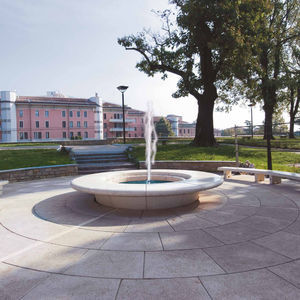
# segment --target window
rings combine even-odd
[[[19,116],[22,117],[23,117],[23,110],[20,110],[19,112]]]
[[[131,134],[129,132],[128,136],[131,137]]]
[[[46,132],[45,137],[47,139],[49,139],[50,135],[49,136],[49,132]]]
[[[62,127],[65,128],[66,128],[66,121],[62,121]]]
[[[185,135],[185,128],[183,131]]]
[[[84,111],[84,116],[86,119],[87,115],[87,111]]]
[[[24,139],[23,132],[20,132],[19,137],[20,135],[20,140]]]
[[[72,128],[73,128],[73,121],[70,121],[69,123],[69,127]]]
[[[135,137],[137,137],[137,134],[135,132]]]
[[[63,138],[65,139],[67,136],[66,132],[63,132]]]
[[[84,138],[88,138],[88,132],[84,132]]]
[[[88,122],[86,121],[84,121],[84,128],[87,128],[88,126]]]
[[[138,128],[134,127],[134,131],[137,131],[137,129]]]
[[[106,113],[103,114],[104,119],[106,119]]]
[[[28,133],[26,132],[24,132],[24,139],[26,139],[27,141],[28,137]]]
[[[36,128],[39,128],[39,121],[36,121]]]
[[[66,111],[62,111],[62,117],[66,117]]]
[[[77,120],[77,128],[80,128],[80,124],[81,125],[79,120],[78,122]]]
[[[141,122],[144,123],[144,119],[142,117]]]
[[[45,111],[45,117],[49,117],[49,111]]]
[[[69,116],[72,117],[73,117],[73,111],[69,111]]]
[[[42,137],[42,133],[40,132],[34,132],[34,139],[41,139]]]
[[[49,128],[49,121],[45,121],[45,127],[48,128]]]
[[[144,133],[143,134],[142,132],[141,137],[144,137]]]
[[[104,125],[104,129],[108,128],[107,127],[107,123],[102,124]]]
[[[188,129],[187,131],[189,135],[190,131],[190,130]]]
[[[180,135],[182,132],[181,128],[179,131]]]
[[[80,111],[77,111],[77,117],[80,117]]]
[[[74,137],[74,133],[72,132],[69,133],[71,139],[72,138]]]
[[[23,121],[20,121],[19,123],[19,127],[22,128],[23,128]]]
[[[77,135],[79,137],[81,137],[81,132],[78,132]]]
[[[39,110],[36,110],[35,112],[35,116],[38,117],[39,117]]]

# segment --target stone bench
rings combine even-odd
[[[0,197],[3,191],[3,186],[9,183],[7,180],[0,180]]]
[[[231,177],[231,172],[238,172],[248,174],[254,174],[255,176],[255,182],[259,182],[264,181],[266,175],[270,176],[270,183],[273,184],[277,184],[281,183],[281,179],[283,178],[293,180],[300,181],[300,174],[295,173],[287,172],[272,170],[267,170],[251,168],[229,167],[220,167],[219,166],[218,171],[223,171],[224,175],[224,179]]]

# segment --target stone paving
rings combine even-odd
[[[220,187],[200,194],[200,202],[181,208],[159,211],[129,211],[107,208],[95,203],[92,196],[71,190],[69,183],[72,178],[68,177],[9,184],[5,186],[4,193],[0,199],[0,299],[190,299],[300,299],[300,184],[285,180],[281,185],[255,184],[250,176],[241,175],[227,181]]]

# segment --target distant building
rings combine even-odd
[[[48,92],[46,96],[17,96],[16,92],[12,91],[2,91],[0,94],[0,141],[5,142],[31,141],[46,140],[59,140],[76,138],[89,139],[103,139],[103,122],[102,101],[97,94],[93,97],[89,98],[69,98],[55,92]]]
[[[104,138],[114,138],[123,137],[123,115],[122,106],[116,104],[105,102],[103,105],[103,114]],[[144,126],[145,112],[133,109],[131,107],[125,106],[125,136],[129,138],[144,138]]]

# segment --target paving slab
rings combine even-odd
[[[112,236],[112,233],[89,230],[75,229],[74,230],[70,229],[73,231],[68,232],[50,240],[51,243],[56,244],[73,247],[85,248],[90,249],[100,249],[103,244]]]
[[[292,261],[292,262],[269,268],[269,270],[288,281],[296,286],[300,289],[300,260],[295,260],[297,261]]]
[[[295,259],[300,258],[300,236],[290,233],[281,231],[281,232],[276,233],[272,234],[260,239],[254,240],[255,243],[263,246],[273,250],[281,254],[289,257]]]
[[[290,259],[274,252],[268,249],[266,249],[250,242],[246,242],[233,245],[226,245],[224,246],[205,249],[204,250],[211,258],[227,272],[236,272],[252,270],[253,269],[266,267],[283,263],[290,261]]]
[[[0,299],[6,300],[15,299],[20,299],[32,289],[45,279],[49,277],[50,273],[40,272],[36,271],[17,267],[1,263],[0,262]]]
[[[130,300],[134,299],[153,300],[153,299],[160,300],[183,300],[181,299],[197,300],[201,299],[204,300],[209,300],[210,298],[198,278],[177,278],[173,279],[158,279],[136,280],[123,280],[119,290],[117,299],[122,300]]]
[[[261,231],[268,233],[273,233],[280,230],[287,230],[288,226],[294,221],[291,221],[275,218],[268,217],[258,216],[255,215],[238,222],[239,224]]]
[[[300,290],[286,281],[266,270],[259,270],[250,272],[206,277],[200,277],[200,278],[213,300],[218,300],[229,299],[233,300],[248,299],[266,299],[279,300],[286,299],[294,300],[300,298]]]
[[[29,292],[23,299],[31,300],[34,299],[79,299],[77,300],[86,299],[99,299],[108,300],[115,299],[120,281],[116,279],[110,279],[90,278],[78,277],[63,275],[51,275],[50,277],[40,283]]]
[[[209,234],[201,230],[193,230],[189,231],[184,231],[168,233],[160,233],[160,235],[164,249],[167,250],[190,249],[210,247],[222,245],[223,243],[213,237]]]
[[[31,247],[27,249],[25,248],[23,252],[11,256],[5,259],[5,262],[18,266],[42,271],[53,272],[60,272],[64,270],[78,261],[81,257],[87,250],[83,249],[73,248],[56,245],[41,243],[37,243],[36,246]]]
[[[168,219],[168,222],[172,227],[175,231],[181,231],[199,229],[209,227],[216,226],[216,223],[214,223],[200,217],[193,215],[182,215],[184,216],[180,216]]]
[[[143,271],[144,253],[142,252],[109,251],[105,251],[89,250],[87,254],[83,256],[79,262],[75,264],[65,271],[65,274],[81,276],[89,276],[103,278],[143,278]]]
[[[152,251],[163,250],[161,242],[158,233],[115,233],[108,239],[102,247],[103,250],[107,250],[136,251]]]
[[[240,242],[251,240],[256,238],[261,237],[266,235],[266,233],[260,230],[257,230],[246,225],[244,225],[240,222],[236,222],[234,223],[228,224],[221,226],[214,227],[202,229],[206,232],[213,236],[220,241],[221,241],[226,244],[230,244]]]
[[[174,230],[166,220],[157,220],[156,218],[152,219],[153,218],[148,218],[144,219],[136,219],[132,220],[125,230],[125,232],[174,232]]]
[[[183,277],[187,277],[204,275],[219,274],[224,272],[211,258],[200,249],[193,250],[170,251],[152,252],[146,252],[145,259],[145,265],[144,278],[162,278]]]
[[[298,219],[288,227],[287,227],[283,230],[286,232],[292,233],[298,235],[300,235],[300,219],[298,216]]]

